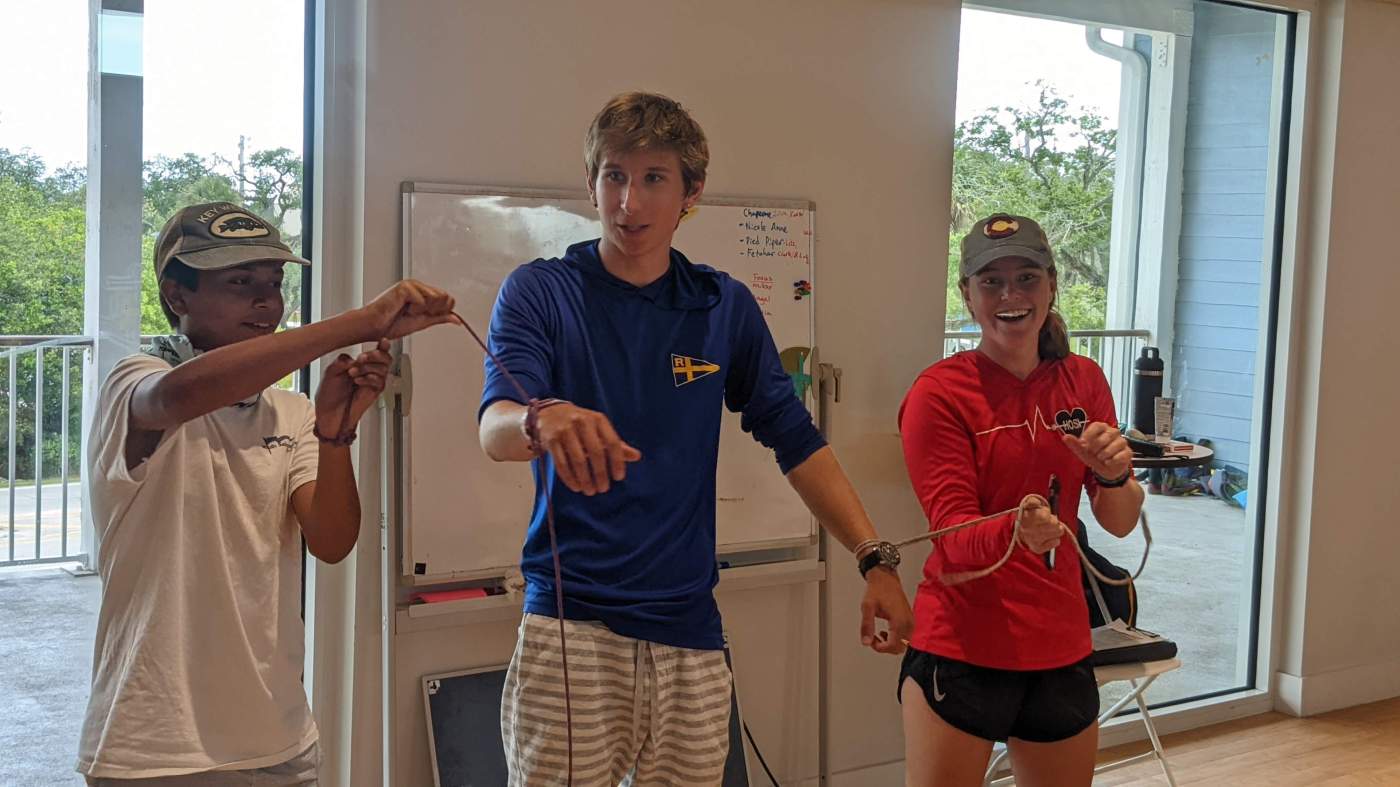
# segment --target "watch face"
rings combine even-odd
[[[860,560],[859,565],[862,576],[866,575],[869,570],[881,565],[887,566],[894,570],[899,566],[901,559],[899,550],[894,544],[887,542],[881,542]]]
[[[897,547],[890,543],[886,542],[880,544],[877,548],[880,558],[880,562],[895,567],[899,566],[901,561],[901,557]]]

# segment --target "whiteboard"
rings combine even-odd
[[[416,584],[497,577],[516,571],[533,502],[533,481],[528,463],[496,463],[480,449],[476,417],[483,376],[482,351],[459,329],[440,326],[402,340],[406,384],[396,445],[403,574]],[[403,275],[443,288],[456,298],[458,311],[483,337],[500,284],[516,267],[534,259],[560,257],[569,244],[601,235],[596,213],[584,191],[537,191],[422,183],[403,184]],[[810,410],[814,405],[814,210],[810,201],[705,199],[682,221],[673,242],[691,261],[721,269],[749,287],[759,303],[797,391]],[[783,477],[771,452],[741,430],[739,415],[724,410],[716,481],[717,550],[720,554],[808,545],[815,542],[816,522]]]

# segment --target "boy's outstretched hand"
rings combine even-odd
[[[879,653],[899,654],[904,652],[913,631],[913,615],[898,575],[894,570],[883,567],[871,568],[866,577],[867,587],[860,607],[862,619],[860,630],[862,644]],[[887,621],[888,631],[878,631],[875,622],[877,618]]]
[[[538,418],[539,441],[542,448],[553,456],[559,479],[572,491],[590,496],[608,492],[612,482],[625,480],[627,464],[641,459],[640,451],[623,441],[605,414],[566,403],[540,410]]]
[[[364,330],[360,337],[361,341],[394,340],[434,325],[457,321],[452,312],[455,305],[454,297],[444,291],[415,280],[407,279],[399,282],[358,310],[363,318]]]
[[[325,368],[321,382],[317,390],[315,405],[317,431],[328,437],[340,435],[353,427],[385,388],[391,362],[388,339],[381,339],[374,348],[354,358],[343,352]],[[346,416],[346,400],[352,396],[347,424],[341,420]]]

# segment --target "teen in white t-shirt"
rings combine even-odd
[[[186,207],[169,220],[157,240],[155,263],[164,309],[178,335],[158,339],[152,352],[122,359],[103,383],[89,443],[89,499],[98,539],[97,567],[104,583],[93,660],[93,683],[77,763],[91,784],[133,784],[150,779],[183,784],[315,784],[318,760],[316,728],[302,687],[303,627],[300,615],[301,538],[316,558],[335,563],[352,550],[361,525],[358,495],[348,452],[355,424],[384,387],[389,361],[387,341],[451,319],[452,297],[418,282],[403,281],[364,307],[297,329],[274,333],[283,313],[282,268],[286,262],[300,263],[267,222],[234,204],[216,203]],[[268,386],[335,348],[376,341],[377,346],[355,358],[343,353],[325,369],[314,404],[301,396]]]

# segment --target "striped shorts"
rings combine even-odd
[[[565,621],[573,727],[573,784],[582,787],[651,787],[655,785],[720,785],[727,754],[732,679],[722,651],[687,649],[619,636],[597,622]],[[525,614],[506,678],[501,706],[501,727],[511,787],[566,784],[569,769],[563,671],[560,655],[558,619]]]

